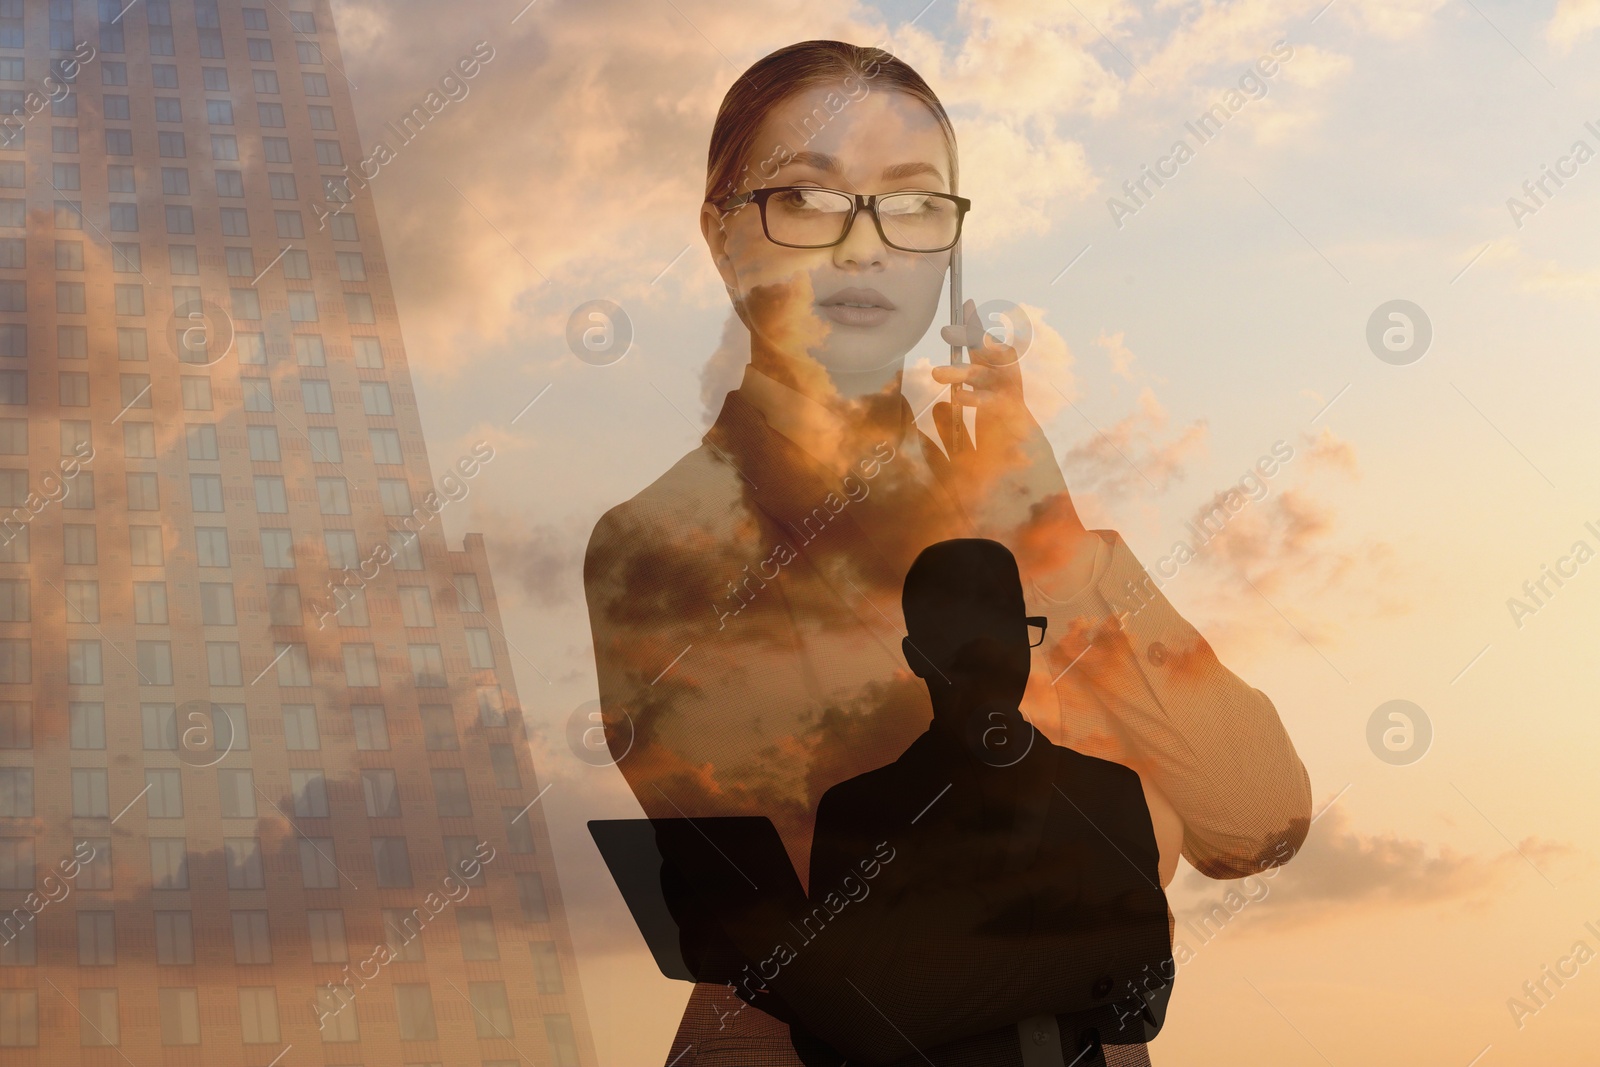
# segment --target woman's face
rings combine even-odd
[[[719,270],[752,337],[752,360],[758,367],[814,396],[854,396],[877,391],[898,378],[904,355],[924,336],[940,303],[950,252],[914,253],[887,247],[866,211],[857,216],[844,242],[829,248],[804,249],[781,246],[765,238],[758,207],[753,203],[726,214],[708,203],[702,211],[702,229]],[[870,91],[854,80],[855,94],[825,85],[794,96],[767,115],[735,191],[781,186],[812,186],[867,195],[912,190],[950,193],[950,152],[941,126],[925,104],[899,91]]]

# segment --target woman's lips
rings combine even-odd
[[[868,327],[880,325],[887,321],[891,313],[890,309],[880,306],[859,306],[852,304],[837,303],[817,305],[823,315],[836,323],[853,326]]]

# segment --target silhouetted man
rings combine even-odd
[[[809,895],[813,903],[834,898],[886,841],[894,851],[864,895],[839,911],[860,953],[880,953],[899,974],[920,972],[936,988],[942,975],[965,986],[987,972],[1001,1004],[974,998],[961,1006],[975,1018],[1000,1018],[1019,988],[1039,990],[1043,999],[1014,1003],[1016,1026],[910,1055],[907,1062],[950,1064],[1103,1064],[1099,1045],[1147,1041],[1159,1027],[1170,985],[1152,992],[1149,974],[1172,974],[1169,914],[1159,882],[1157,846],[1138,774],[1123,766],[1055,745],[1025,721],[1018,709],[1030,671],[1030,628],[1043,640],[1044,618],[1028,618],[1016,560],[1002,544],[982,539],[955,539],[932,545],[918,556],[904,580],[905,660],[927,686],[934,712],[930,726],[895,762],[835,785],[820,800],[810,861]],[[796,1047],[813,1063],[842,1062],[796,1025]],[[872,988],[855,990],[870,1001]]]

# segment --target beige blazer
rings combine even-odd
[[[1041,432],[1032,459],[993,514],[968,515],[947,458],[916,425],[905,400],[873,429],[832,441],[823,456],[794,427],[797,400],[750,376],[729,395],[705,440],[637,496],[607,512],[593,530],[584,564],[602,710],[613,756],[648,817],[760,814],[772,818],[803,881],[807,870],[817,802],[830,786],[898,758],[932,717],[924,683],[909,672],[901,652],[900,583],[918,551],[950,536],[993,536],[1017,550],[1031,611],[1051,619],[1022,711],[1053,742],[1130,767],[1140,774],[1160,849],[1163,885],[1171,879],[1179,851],[1203,874],[1238,878],[1287,860],[1302,843],[1311,819],[1309,778],[1269,698],[1232,673],[1164,597],[1116,531],[1100,530],[1092,576],[1083,589],[1063,591],[1049,567],[1048,497],[1064,484]],[[798,1065],[785,1025],[744,1004],[726,987],[697,984],[664,1065]],[[1124,1049],[1112,1062],[1148,1062],[1140,1049]]]

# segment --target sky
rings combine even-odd
[[[975,201],[964,238],[967,295],[1021,304],[1036,330],[1023,366],[1029,395],[1088,527],[1117,529],[1147,567],[1280,440],[1294,456],[1163,591],[1233,670],[1272,698],[1311,776],[1317,820],[1302,854],[1268,880],[1216,883],[1182,865],[1168,895],[1191,959],[1184,964],[1154,1063],[1557,1065],[1590,1062],[1600,1004],[1594,624],[1600,597],[1600,431],[1593,416],[1600,300],[1600,0],[1288,0],[789,2],[494,0],[463,4],[335,0],[334,11],[365,144],[484,41],[494,50],[467,93],[385,163],[371,183],[435,469],[487,439],[498,453],[445,529],[485,533],[528,721],[590,1016],[607,1066],[661,1062],[689,988],[656,973],[585,831],[586,820],[639,814],[619,772],[578,760],[566,737],[596,689],[580,562],[593,522],[694,448],[748,354],[698,230],[707,138],[721,94],[750,62],[790,42],[821,37],[885,46],[919,70],[950,110],[961,150],[962,193]],[[573,310],[600,298],[620,306],[633,336],[625,357],[603,367],[578,360],[565,342]],[[907,392],[918,409],[947,350],[933,330],[908,359]],[[1230,118],[1203,143],[1186,125],[1233,91]],[[1382,737],[1398,699],[1412,726],[1411,748],[1387,749]],[[1220,901],[1229,920],[1202,930],[1198,918]],[[1128,194],[1148,165],[1172,176]],[[1249,74],[1263,55],[1279,58],[1270,77]]]

